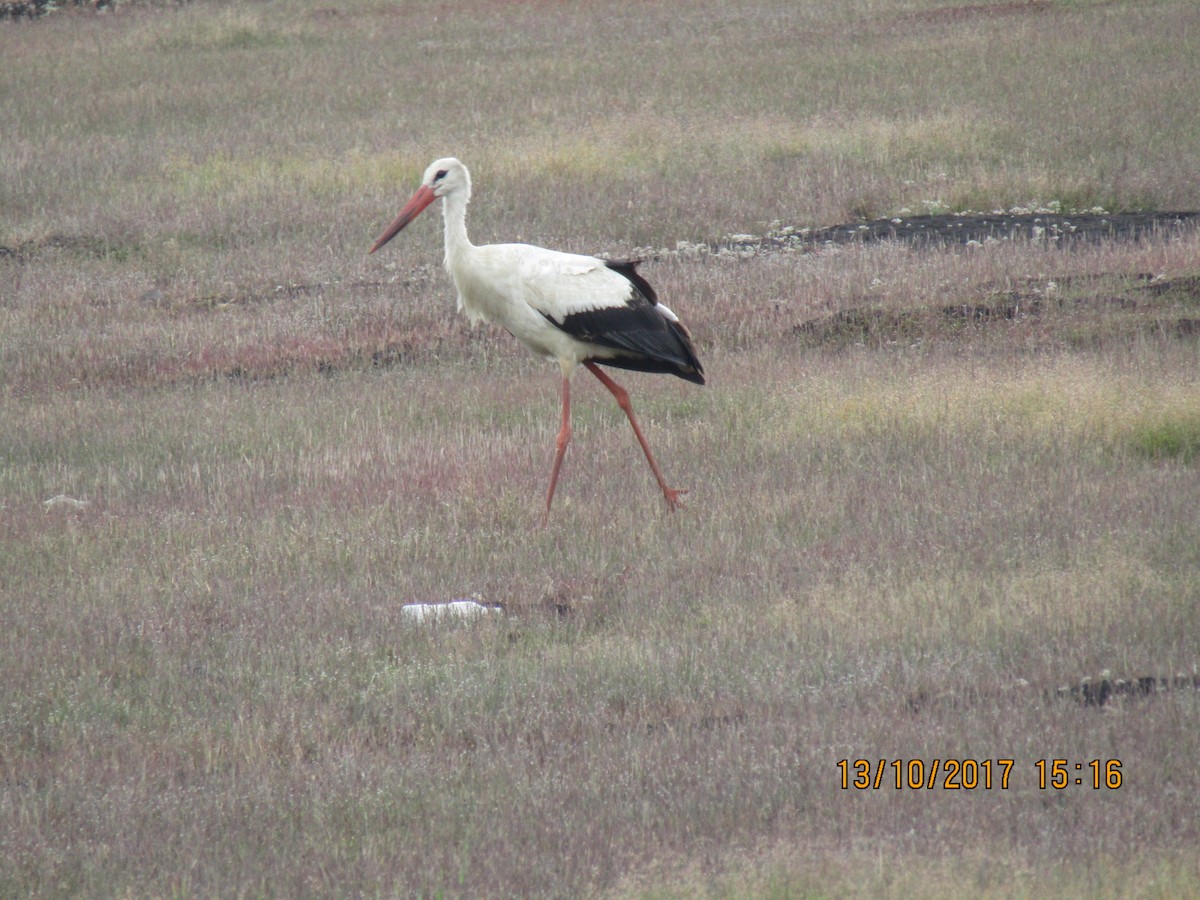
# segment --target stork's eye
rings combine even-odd
[[[436,182],[441,180],[448,174],[447,170],[439,170],[435,175],[434,181]]]

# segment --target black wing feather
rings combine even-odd
[[[626,278],[630,284],[630,296],[624,306],[575,313],[566,317],[561,323],[547,316],[551,323],[579,340],[620,351],[616,356],[594,358],[595,363],[631,370],[671,374],[698,384],[705,384],[703,369],[686,328],[670,319],[659,310],[656,293],[652,287],[636,270],[637,260],[605,260],[606,266]]]
[[[653,288],[645,278],[636,271],[636,267],[641,260],[604,260],[606,267],[625,277],[641,295],[653,305],[658,305],[658,298]]]

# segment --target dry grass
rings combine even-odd
[[[363,252],[429,157],[455,151],[479,182],[473,234],[619,254],[785,223],[814,226],[903,209],[1037,205],[1198,208],[1196,126],[1193,4],[1001,3],[945,8],[930,3],[589,5],[235,4],[197,1],[0,27],[1,242],[0,319],[0,895],[1179,896],[1197,892],[1198,692],[1178,691],[1092,708],[1047,698],[1057,686],[1108,670],[1121,677],[1196,671],[1200,630],[1200,390],[1195,233],[1061,249],[1017,242],[939,251],[884,244],[737,259],[657,253],[644,272],[693,329],[712,383],[703,389],[650,376],[625,378],[670,481],[691,489],[684,513],[667,515],[620,413],[590,380],[578,379],[575,438],[548,529],[536,529],[556,421],[555,374],[497,333],[456,320],[432,221],[377,259]],[[837,760],[1015,759],[1008,789],[842,791]],[[507,603],[506,618],[474,627],[406,627],[398,605],[475,594]],[[1035,761],[1120,759],[1120,789],[1039,789]]]

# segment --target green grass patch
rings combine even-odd
[[[1128,439],[1136,452],[1153,460],[1175,460],[1185,463],[1191,463],[1200,449],[1200,413],[1188,415],[1162,416],[1137,424],[1130,429]]]

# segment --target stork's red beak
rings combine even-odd
[[[404,228],[419,214],[437,198],[432,188],[422,185],[405,205],[394,220],[375,242],[368,252],[373,253],[389,241]]]

